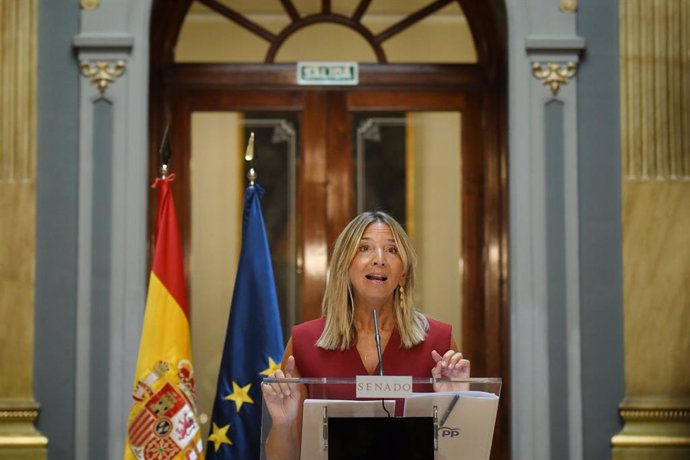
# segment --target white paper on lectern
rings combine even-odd
[[[327,417],[388,417],[382,406],[381,400],[367,401],[347,400],[305,399],[303,409],[303,419],[300,460],[327,460],[328,452],[324,450],[323,429],[323,406],[328,406]],[[392,416],[395,412],[395,400],[384,400],[385,407]]]
[[[462,391],[450,393],[415,393],[409,398],[405,400],[404,416],[409,417],[431,416],[433,406],[437,405],[439,424],[457,395],[457,400],[446,420],[438,431],[438,445],[437,460],[455,460],[459,458],[466,460],[489,460],[499,399],[495,394],[477,391]]]

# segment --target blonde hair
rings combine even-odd
[[[414,297],[415,271],[417,260],[416,253],[407,234],[398,222],[389,215],[380,211],[364,212],[356,217],[345,227],[336,240],[329,266],[329,272],[321,310],[326,319],[326,325],[316,344],[322,348],[332,350],[339,348],[345,350],[356,344],[357,334],[354,325],[354,307],[350,288],[349,269],[363,234],[367,227],[373,223],[384,223],[389,227],[394,237],[403,266],[404,280],[404,300],[400,303],[400,288],[394,291],[394,309],[396,326],[400,335],[403,348],[410,348],[424,341],[429,326],[426,317],[414,309]]]

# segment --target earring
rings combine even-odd
[[[405,303],[405,291],[403,285],[400,285],[399,288],[399,304],[400,308],[404,311],[406,306]]]

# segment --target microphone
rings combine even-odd
[[[373,315],[375,330],[375,339],[377,350],[379,362],[379,375],[382,376],[384,375],[384,370],[383,365],[381,345],[381,341],[379,327],[377,310],[375,308],[373,311]]]

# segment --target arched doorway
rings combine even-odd
[[[193,158],[195,113],[224,112],[243,120],[273,120],[274,124],[287,123],[297,139],[295,152],[294,173],[285,190],[294,190],[294,200],[283,205],[294,214],[286,219],[285,231],[294,241],[292,252],[288,248],[286,276],[293,279],[293,291],[285,295],[284,317],[288,322],[313,318],[319,314],[329,249],[338,233],[362,205],[371,206],[357,189],[368,190],[363,177],[357,133],[374,124],[383,138],[382,126],[401,123],[409,152],[412,118],[431,120],[434,114],[450,114],[448,132],[455,132],[458,140],[459,183],[457,196],[436,198],[449,211],[459,214],[460,227],[447,241],[458,241],[459,253],[456,281],[459,286],[457,313],[463,352],[472,359],[474,375],[503,377],[504,389],[496,439],[495,458],[507,458],[509,450],[509,335],[507,303],[507,246],[505,98],[505,17],[500,3],[444,0],[419,2],[390,26],[372,27],[364,19],[376,1],[351,2],[347,15],[337,9],[342,2],[321,1],[307,13],[297,1],[284,0],[279,7],[284,23],[271,30],[229,3],[213,0],[153,1],[151,36],[150,172],[154,175],[159,160],[157,150],[166,122],[171,122],[176,191],[189,273],[194,231],[194,207]],[[298,85],[294,64],[280,52],[293,45],[289,39],[313,26],[324,24],[346,29],[361,36],[361,48],[370,48],[371,58],[359,64],[359,85],[324,87]],[[386,42],[448,5],[461,8],[470,30],[477,58],[471,63],[425,63],[419,55],[411,64],[399,59],[390,59]],[[178,62],[175,55],[182,29],[193,5],[202,4],[227,20],[229,24],[264,41],[263,58],[253,63]],[[410,230],[419,220],[409,218],[409,196],[402,212]],[[402,191],[408,194],[410,162],[406,162]],[[240,175],[230,178],[241,191],[242,180]],[[429,160],[421,153],[416,154],[417,164]],[[430,232],[421,239],[439,239]],[[302,43],[314,40],[307,36]]]

